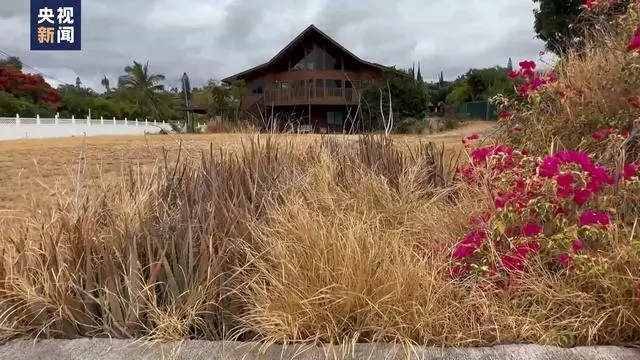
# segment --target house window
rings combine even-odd
[[[313,70],[321,68],[322,64],[321,62],[322,54],[317,51],[314,45],[309,45],[303,49],[296,58],[299,59],[291,69],[291,71],[298,71]]]
[[[326,80],[326,84],[327,88],[342,88],[342,80]]]
[[[305,52],[306,56],[306,69],[309,70],[314,70],[315,68],[314,49],[313,45],[309,45],[311,46],[308,46]]]
[[[325,50],[324,55],[324,59],[323,70],[340,70],[340,65],[337,60],[328,53]]]
[[[341,111],[328,111],[327,114],[327,125],[340,126],[343,124],[343,120],[342,113]]]
[[[305,65],[306,58],[305,53],[304,51],[300,51],[294,58],[299,59],[292,68],[291,70],[294,71],[302,71],[306,69],[306,63]]]

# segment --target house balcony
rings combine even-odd
[[[359,101],[359,91],[354,88],[309,87],[295,88],[277,88],[273,87],[265,90],[263,94],[252,94],[243,97],[242,102],[245,108],[259,102],[267,106],[283,106],[316,105],[357,105]]]

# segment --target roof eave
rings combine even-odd
[[[251,68],[240,72],[228,77],[221,80],[223,82],[229,84],[234,81],[243,76],[266,67],[270,64],[267,62]]]

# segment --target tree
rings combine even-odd
[[[408,68],[406,72],[412,79],[415,79],[415,64],[412,64],[412,67]]]
[[[423,82],[423,78],[421,74],[420,64],[418,61],[418,67],[417,71],[416,80],[421,83]]]
[[[449,93],[446,97],[446,103],[450,104],[459,105],[469,101],[473,100],[473,91],[470,85],[465,82],[453,86]]]
[[[547,50],[559,55],[572,50],[580,51],[584,46],[584,41],[593,18],[588,16],[580,16],[583,14],[582,7],[584,0],[533,0],[534,3],[539,3],[539,9],[534,9],[534,18],[535,16],[534,29],[538,38],[545,41]],[[606,19],[625,12],[628,5],[631,0],[621,0],[617,4],[610,7],[602,17]]]
[[[391,99],[394,115],[400,125],[403,118],[422,118],[425,116],[429,99],[429,90],[426,84],[419,82],[410,75],[411,69],[404,71],[393,69],[384,72],[381,80],[363,89],[362,94],[363,117],[362,130],[369,130],[380,129],[382,126],[382,120],[380,112],[380,102],[382,101],[383,110],[385,117],[389,110],[389,91],[391,94]]]
[[[14,116],[18,113],[24,116],[49,116],[53,115],[60,104],[60,95],[58,91],[45,82],[42,76],[37,74],[27,74],[14,67],[0,67],[0,116]]]
[[[218,116],[227,121],[237,119],[237,111],[239,106],[239,102],[242,96],[248,94],[248,89],[243,81],[236,81],[231,84],[227,84],[221,83],[215,80],[210,80],[207,85],[200,89],[192,89],[193,99],[193,104],[198,107],[203,107],[207,109],[207,115],[210,117],[216,117]]]
[[[103,77],[101,81],[101,85],[105,88],[106,92],[109,92],[110,90],[110,82],[106,75],[103,75]]]
[[[11,68],[19,70],[22,70],[23,65],[19,57],[13,56],[8,56],[8,57],[2,60],[0,60],[0,68]]]
[[[142,117],[150,115],[158,117],[159,100],[157,94],[164,89],[164,85],[159,83],[165,80],[165,76],[161,74],[150,73],[147,61],[144,65],[135,61],[132,66],[126,66],[124,69],[125,74],[118,78],[118,87],[128,90],[129,95],[131,95],[135,101],[136,108]]]
[[[465,102],[474,101],[486,101],[496,95],[501,94],[510,97],[515,95],[512,83],[507,75],[507,68],[497,66],[495,67],[479,69],[471,69],[452,83],[444,87],[434,84],[429,85],[438,90],[431,93],[431,97],[429,101],[434,104],[445,99],[446,104],[459,105]]]
[[[471,70],[468,74],[466,81],[471,93],[471,100],[478,100],[481,95],[488,87],[488,85],[478,72]]]
[[[46,106],[54,106],[58,104],[60,100],[59,92],[46,83],[41,75],[37,74],[27,74],[15,68],[0,68],[0,91],[6,92],[17,98],[27,100],[34,104]]]
[[[509,57],[507,65],[507,71],[509,72],[513,71],[513,65],[511,57]]]

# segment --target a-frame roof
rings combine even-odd
[[[273,57],[267,62],[223,79],[222,82],[229,83],[236,79],[247,76],[251,73],[268,68],[271,65],[282,59],[287,54],[289,50],[299,45],[309,35],[316,34],[338,48],[342,52],[356,61],[366,66],[378,68],[384,70],[391,68],[375,63],[366,61],[360,58],[344,47],[325,33],[318,29],[315,25],[311,24],[283,48]]]

